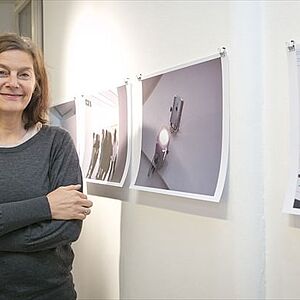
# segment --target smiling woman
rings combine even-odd
[[[28,53],[18,50],[11,50],[0,53],[0,123],[6,123],[8,122],[16,124],[17,123],[21,131],[25,130],[23,123],[24,123],[23,117],[23,112],[29,104],[35,89],[36,82],[33,67],[33,59]],[[15,137],[17,140],[18,136]]]
[[[79,238],[82,222],[91,211],[92,203],[82,191],[82,178],[77,154],[70,135],[63,129],[46,125],[46,117],[48,106],[48,81],[41,53],[29,39],[23,38],[15,34],[0,35],[0,266],[0,277],[1,287],[0,300],[34,299],[45,300],[62,299],[66,300],[77,299],[71,273],[73,258],[71,243]]]

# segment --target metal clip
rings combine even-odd
[[[227,48],[223,47],[218,49],[219,51],[219,53],[221,57],[225,57],[227,52],[226,53],[226,49]]]
[[[296,41],[292,40],[288,43],[287,44],[288,51],[291,51],[289,52],[294,51],[295,51],[295,42]]]

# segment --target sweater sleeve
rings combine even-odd
[[[68,244],[77,240],[80,234],[82,225],[82,221],[78,220],[68,220],[64,221],[51,219],[51,213],[46,195],[39,198],[28,201],[37,201],[34,204],[37,211],[39,211],[41,220],[29,225],[13,231],[0,237],[0,251],[19,252],[32,252],[45,250]],[[82,177],[77,154],[72,140],[69,134],[65,131],[59,130],[54,142],[51,150],[49,171],[50,187],[51,191],[59,187],[74,184],[82,184]],[[13,208],[8,206],[10,213],[13,214]],[[20,209],[19,202],[16,209]],[[25,206],[27,201],[22,201]],[[23,210],[28,213],[28,209]]]
[[[51,219],[51,213],[48,201],[46,196],[38,197],[21,201],[4,203],[0,205],[0,248],[1,246],[1,237],[6,234],[27,226],[33,223],[37,222]],[[10,220],[9,222],[6,220]]]

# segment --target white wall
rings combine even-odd
[[[216,53],[218,48],[227,46],[230,63],[231,129],[231,151],[227,185],[220,204],[158,196],[145,193],[133,193],[130,202],[147,202],[168,208],[168,210],[123,203],[121,263],[120,277],[121,283],[121,298],[256,298],[264,298],[264,247],[262,154],[261,143],[262,95],[260,71],[261,67],[261,36],[257,33],[261,27],[261,8],[259,3],[176,1],[109,2],[101,1],[45,1],[45,52],[50,71],[54,101],[58,104],[85,90],[99,88],[115,80],[127,77],[133,77],[141,72],[147,74]],[[93,231],[87,220],[85,233],[76,247],[78,266],[86,264],[97,266],[99,273],[94,269],[89,279],[83,279],[85,271],[75,268],[80,297],[108,298],[112,295],[103,293],[96,288],[99,280],[96,274],[103,276],[101,263],[102,252],[87,258],[88,249],[94,239],[99,237],[99,233]],[[96,206],[92,218],[100,219],[104,215]],[[81,285],[82,281],[90,283],[90,293]],[[101,230],[107,230],[111,221],[106,218],[107,226]],[[107,277],[115,279],[108,271]],[[253,44],[259,45],[253,51]]]
[[[1,0],[0,3],[0,33],[3,32],[15,32],[16,30],[16,26],[14,14],[15,5],[15,1],[13,0]]]
[[[93,201],[93,212],[84,223],[83,230],[79,241],[74,244],[75,259],[73,272],[75,284],[79,299],[119,299],[119,267],[120,245],[120,202],[116,201],[89,195],[89,199]]]
[[[264,115],[265,121],[265,190],[266,224],[266,246],[267,250],[266,261],[266,294],[267,298],[290,299],[300,299],[299,283],[300,269],[300,220],[299,216],[286,215],[281,213],[283,201],[287,187],[288,175],[289,140],[289,94],[288,67],[286,43],[295,40],[296,44],[300,44],[300,3],[296,1],[279,2],[275,1],[268,1],[265,6],[266,40],[267,45],[265,54],[266,66],[265,103]]]
[[[263,91],[262,84],[263,68],[262,8],[260,2],[166,2],[158,2],[154,1],[131,6],[126,15],[126,29],[129,39],[138,41],[139,45],[135,52],[136,59],[140,64],[140,69],[148,73],[214,53],[222,46],[227,46],[230,70],[230,124],[231,128],[229,170],[224,194],[219,204],[164,197],[143,193],[135,195],[136,201],[176,210],[174,211],[124,203],[122,213],[121,274],[121,296],[125,299],[152,299],[199,298],[236,299],[247,298],[255,299],[264,298],[264,251],[264,229],[262,125]],[[141,36],[148,37],[144,41]]]
[[[213,54],[222,46],[227,47],[230,70],[230,151],[229,166],[225,190],[219,204],[165,196],[143,192],[129,193],[128,203],[122,202],[120,282],[120,297],[124,299],[201,298],[232,299],[299,298],[298,280],[299,276],[299,218],[282,214],[281,209],[287,184],[288,130],[288,75],[285,42],[300,39],[299,13],[300,3],[293,1],[120,1],[63,1],[45,0],[45,51],[51,77],[54,103],[69,101],[74,94],[107,86],[126,77],[133,77],[140,73],[147,74]],[[117,271],[121,206],[120,201],[97,197],[93,214],[86,223],[81,239],[76,245],[75,277],[80,299],[103,299],[116,298],[119,291],[113,291],[118,284]],[[113,254],[106,260],[109,251]]]

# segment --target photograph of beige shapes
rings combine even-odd
[[[119,186],[123,186],[127,174],[129,162],[128,133],[127,87],[125,85],[112,89],[104,90],[92,95],[83,95],[81,101],[80,115],[78,119],[78,125],[81,129],[80,139],[82,158],[82,172],[87,182],[91,182]]]

